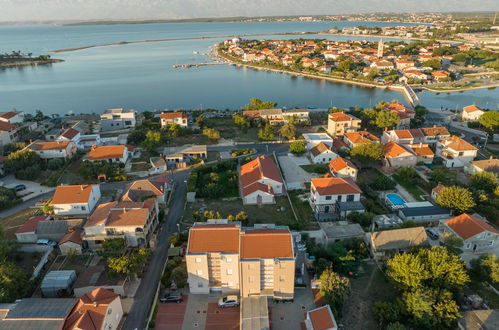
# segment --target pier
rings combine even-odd
[[[187,68],[205,66],[222,65],[226,65],[231,63],[225,62],[205,62],[207,63],[202,63],[184,64],[173,64],[172,66],[174,69],[179,68]]]

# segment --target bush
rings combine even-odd
[[[187,271],[184,267],[180,266],[179,266],[172,270],[172,272],[170,278],[171,281],[175,282],[178,288],[184,288],[187,283],[187,277],[188,279]]]
[[[391,190],[395,189],[396,183],[396,182],[389,177],[385,176],[386,175],[382,175],[375,179],[375,180],[370,186],[375,190],[382,191],[387,190]]]
[[[48,169],[53,170],[60,170],[64,165],[65,164],[64,160],[60,159],[52,159],[48,161],[47,165]]]
[[[295,141],[290,144],[289,152],[295,155],[301,155],[306,152],[306,147],[305,142],[301,141]]]

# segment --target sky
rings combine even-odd
[[[331,0],[0,0],[0,21],[82,20],[103,19],[161,19],[207,17],[256,16],[289,15],[327,15],[373,12],[454,11],[493,11],[499,9],[499,1],[495,0]]]

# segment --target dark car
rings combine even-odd
[[[426,229],[425,229],[427,234],[430,238],[435,240],[439,238],[439,235],[437,231],[433,228],[428,228]]]
[[[26,185],[22,184],[18,184],[20,185],[16,185],[14,188],[14,189],[16,192],[21,191],[26,189]]]
[[[182,294],[179,292],[169,292],[171,293],[167,293],[162,297],[160,298],[160,302],[163,303],[181,303],[183,299],[182,298]]]

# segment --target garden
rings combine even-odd
[[[239,196],[238,185],[237,164],[237,160],[233,159],[231,160],[223,161],[208,165],[204,165],[194,169],[191,173],[187,182],[187,188],[189,192],[196,192],[196,198],[220,198],[235,197]]]

